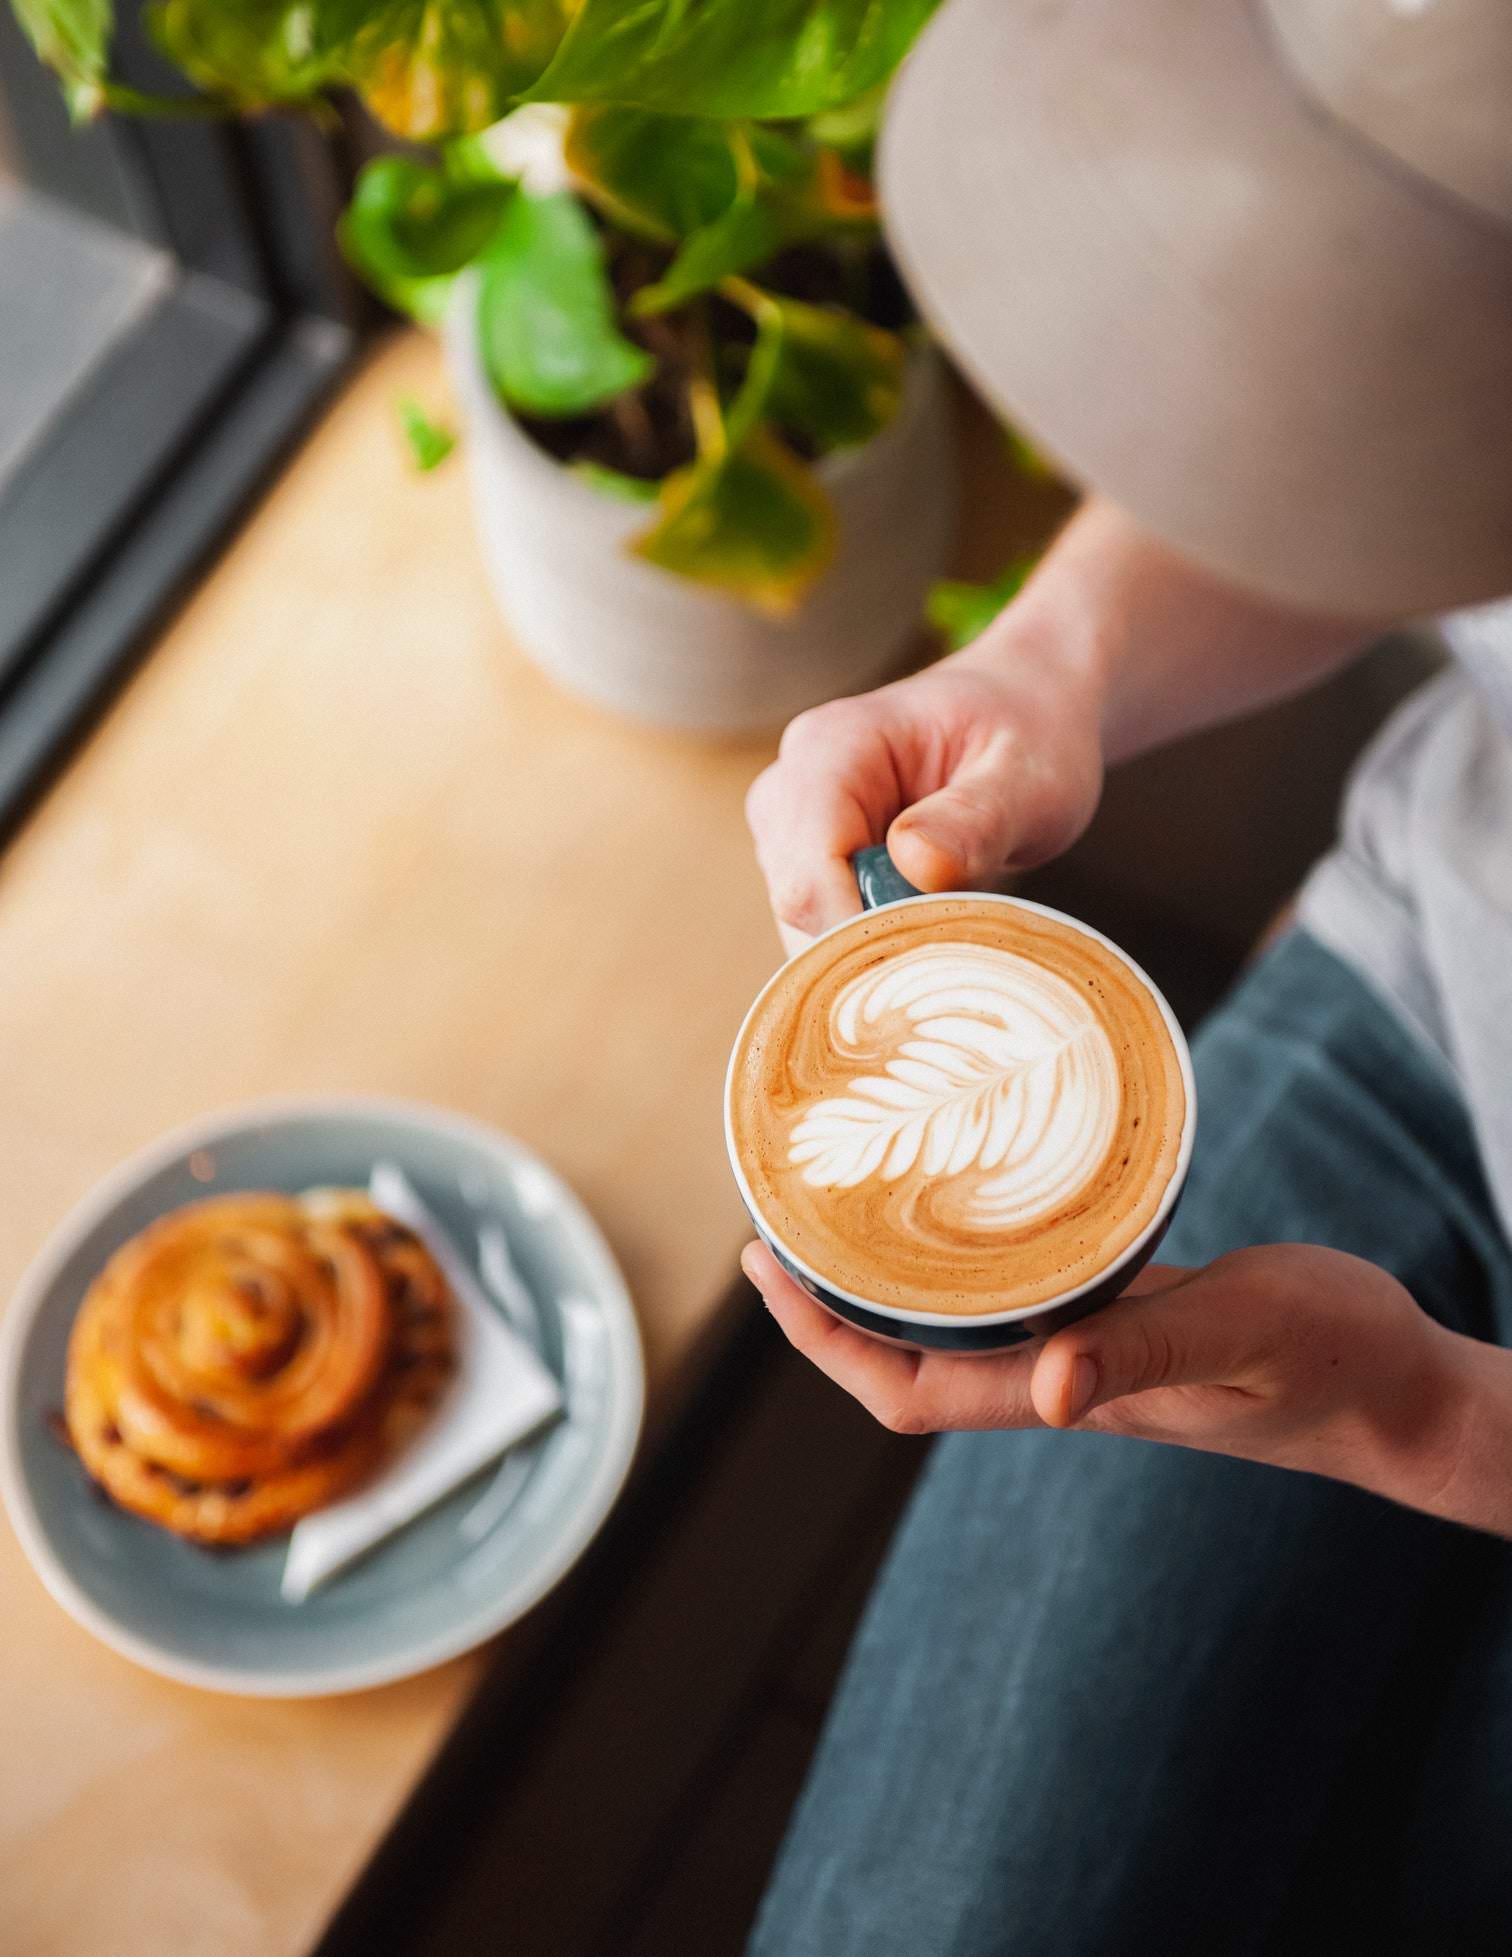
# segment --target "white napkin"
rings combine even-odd
[[[349,1496],[302,1519],[292,1531],[280,1588],[285,1601],[302,1602],[321,1584],[558,1413],[564,1404],[561,1388],[526,1341],[511,1330],[401,1170],[385,1162],[374,1167],[369,1190],[376,1205],[420,1235],[446,1277],[456,1301],[457,1370],[453,1382],[425,1426],[376,1478]]]

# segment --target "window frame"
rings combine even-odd
[[[0,0],[0,85],[24,171],[24,190],[114,224],[166,252],[173,274],[140,319],[109,345],[0,491],[0,842],[5,841],[140,655],[162,621],[348,367],[370,311],[338,257],[333,228],[351,172],[345,139],[290,114],[251,121],[103,121],[80,133],[70,128],[52,77],[41,69]],[[160,91],[173,83],[129,21],[123,22],[114,68],[126,83]]]

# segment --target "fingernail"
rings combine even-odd
[[[918,819],[907,817],[901,819],[895,826],[895,833],[899,839],[907,839],[919,842],[932,850],[949,849],[952,840],[927,816]]]
[[[1089,1408],[1096,1393],[1099,1375],[1095,1360],[1088,1355],[1080,1354],[1074,1361],[1071,1369],[1065,1404],[1066,1419],[1073,1422],[1081,1417]]]
[[[897,833],[926,854],[922,862],[915,858],[914,874],[925,878],[932,888],[958,887],[967,865],[967,852],[948,826],[926,816],[920,820],[908,820]]]

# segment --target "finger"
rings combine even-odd
[[[743,1266],[792,1343],[888,1427],[906,1433],[1029,1427],[1041,1424],[1030,1395],[1031,1360],[1027,1349],[990,1355],[920,1354],[886,1345],[841,1322],[815,1302],[785,1274],[765,1244],[752,1244],[742,1256]]]
[[[768,1247],[760,1242],[748,1245],[741,1258],[742,1267],[793,1346],[886,1425],[897,1425],[911,1417],[918,1355],[871,1338],[848,1325],[817,1304],[782,1269]]]
[[[892,823],[887,833],[887,847],[901,873],[922,890],[932,891],[993,886],[1010,867],[1021,866],[1024,824],[1022,805],[1022,770],[1017,767],[1008,736],[996,733],[963,761],[944,786],[905,809]]]
[[[747,815],[773,909],[784,935],[801,934],[804,941],[856,913],[862,906],[849,860],[857,851],[880,840],[888,820],[903,798],[890,740],[875,704],[842,700],[798,716],[784,733],[778,760],[755,781],[747,800]]]
[[[848,858],[871,841],[871,825],[842,782],[832,776],[778,762],[757,779],[747,799],[747,813],[759,864],[784,947],[790,955],[821,932],[861,910],[861,897]]]
[[[1124,1299],[1169,1290],[1187,1278],[1193,1276],[1200,1267],[1187,1267],[1151,1263],[1146,1265],[1132,1278],[1119,1295]]]
[[[1038,1357],[1031,1386],[1034,1405],[1048,1426],[1071,1426],[1097,1408],[1133,1394],[1173,1385],[1240,1384],[1254,1357],[1255,1330],[1247,1313],[1235,1307],[1230,1287],[1207,1268],[1189,1271],[1163,1268],[1145,1273],[1120,1301],[1051,1337]]]
[[[1037,1356],[1032,1385],[1033,1402],[1040,1418],[1048,1425],[1063,1427],[1072,1425],[1081,1412],[1091,1409],[1088,1388],[1095,1360],[1084,1344],[1069,1332],[1050,1338]],[[1121,1293],[1121,1298],[1130,1299],[1169,1290],[1192,1273],[1185,1268],[1152,1263],[1142,1268]]]
[[[915,1409],[919,1419],[927,1419],[926,1431],[975,1431],[1037,1427],[1043,1424],[1032,1398],[1033,1348],[1022,1345],[1006,1352],[975,1354],[930,1353],[921,1358],[914,1389]]]

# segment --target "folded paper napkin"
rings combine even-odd
[[[505,1323],[465,1259],[443,1231],[401,1170],[387,1162],[374,1167],[369,1194],[377,1206],[419,1234],[445,1275],[456,1300],[456,1374],[448,1393],[420,1432],[377,1477],[352,1494],[303,1518],[292,1531],[280,1588],[286,1601],[301,1602],[331,1577],[561,1411],[564,1399],[559,1385],[530,1346]]]

